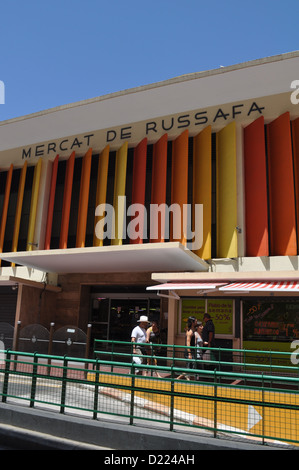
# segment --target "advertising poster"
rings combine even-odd
[[[193,316],[196,318],[200,321],[202,321],[204,313],[205,313],[205,300],[203,299],[183,299],[182,302],[181,318],[180,331],[182,333],[184,333],[187,326],[187,321],[189,316]]]
[[[184,334],[187,323],[188,316],[193,316],[202,322],[205,311],[211,315],[215,328],[215,335],[224,335],[233,336],[233,299],[183,299],[182,304],[181,317],[180,332]]]
[[[290,355],[292,352],[291,345],[294,340],[299,340],[299,302],[294,300],[290,301],[286,300],[274,300],[271,302],[266,302],[257,300],[253,301],[243,301],[243,348],[247,350],[258,351],[256,352],[248,353],[248,362],[268,365],[270,360],[270,353],[262,354],[262,351],[271,351],[272,355],[271,360],[273,364],[291,366],[290,359]],[[276,354],[277,352],[285,353],[280,355]]]
[[[207,302],[207,312],[211,315],[213,322],[215,326],[215,335],[233,335],[233,299],[208,299]]]

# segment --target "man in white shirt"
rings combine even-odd
[[[133,344],[133,354],[137,356],[133,356],[133,361],[137,364],[142,364],[143,360],[143,354],[145,353],[145,349],[144,345],[146,342],[146,330],[148,326],[148,316],[141,316],[137,323],[140,323],[132,331],[131,336],[131,340]],[[143,371],[143,375],[146,375],[146,371]],[[134,372],[138,373],[138,369]]]

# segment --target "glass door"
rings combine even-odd
[[[137,324],[140,315],[144,315],[148,316],[148,311],[149,307],[148,303],[148,299],[111,299],[110,313],[109,332],[109,339],[119,341],[131,341],[131,334],[132,330]]]

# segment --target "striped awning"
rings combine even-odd
[[[272,281],[262,282],[241,282],[231,283],[226,285],[219,288],[220,291],[232,292],[245,292],[243,291],[252,292],[283,292],[287,293],[298,292],[299,294],[299,281]]]

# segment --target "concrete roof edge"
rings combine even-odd
[[[193,80],[243,69],[256,66],[263,65],[284,60],[291,59],[299,57],[299,50],[296,51],[285,53],[235,64],[228,66],[221,66],[217,69],[212,69],[204,71],[186,74],[154,83],[131,88],[88,99],[51,108],[30,114],[9,119],[0,122],[0,126],[1,126],[28,119],[39,117],[45,115],[62,110],[78,107],[130,94],[146,91],[155,88],[176,84],[185,81]]]

